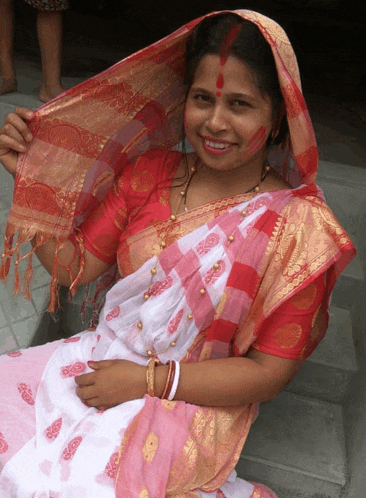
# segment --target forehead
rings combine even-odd
[[[256,83],[256,79],[255,74],[249,66],[235,57],[230,56],[224,65],[220,65],[220,57],[217,55],[205,55],[201,60],[195,72],[193,84],[197,86],[205,85],[211,87],[216,87],[217,79],[219,74],[222,74],[224,79],[224,91],[229,92],[242,92],[247,93],[249,90],[254,93],[261,93]]]

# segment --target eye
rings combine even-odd
[[[193,100],[199,105],[204,105],[211,102],[212,100],[212,99],[209,95],[202,93],[197,93],[192,96]]]
[[[233,107],[239,110],[240,109],[242,109],[252,107],[252,105],[248,102],[244,100],[236,99],[230,103],[232,107]]]

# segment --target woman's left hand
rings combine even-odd
[[[125,360],[104,360],[106,361],[88,362],[88,366],[94,370],[93,372],[74,377],[78,386],[76,392],[78,397],[88,406],[103,410],[116,406],[124,402],[134,399],[142,398],[146,392],[146,368],[135,363]]]

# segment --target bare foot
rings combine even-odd
[[[39,99],[43,102],[47,102],[55,98],[59,95],[65,92],[67,89],[61,86],[54,87],[48,88],[42,86],[39,95]]]
[[[0,88],[0,95],[8,93],[17,91],[17,82],[15,77],[8,79],[2,78],[2,80]]]

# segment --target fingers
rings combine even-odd
[[[76,393],[79,398],[84,401],[90,400],[97,397],[96,396],[95,390],[93,386],[88,386],[86,387],[79,387],[76,389]]]
[[[26,145],[32,141],[33,136],[28,127],[26,123],[26,114],[25,109],[17,109],[18,112],[8,114],[5,120],[5,123],[2,129],[2,133],[4,133],[20,143]]]
[[[87,362],[88,366],[94,370],[102,369],[103,368],[107,368],[111,366],[115,363],[116,360],[102,360],[97,362],[95,361],[89,361]]]
[[[22,118],[26,120],[27,120],[33,117],[34,113],[33,111],[27,108],[16,108],[14,112]]]
[[[0,147],[3,149],[10,149],[17,152],[26,152],[28,144],[24,139],[20,133],[9,124],[5,124],[1,130],[0,139]]]
[[[94,372],[91,372],[91,373],[75,376],[75,381],[78,386],[82,387],[94,385],[95,381],[95,376]]]
[[[96,408],[99,411],[104,411],[109,408],[112,406],[106,405],[102,405],[100,400],[99,397],[92,397],[88,398],[86,397],[82,397],[85,395],[81,395],[77,394],[82,403],[87,407],[92,407]]]

